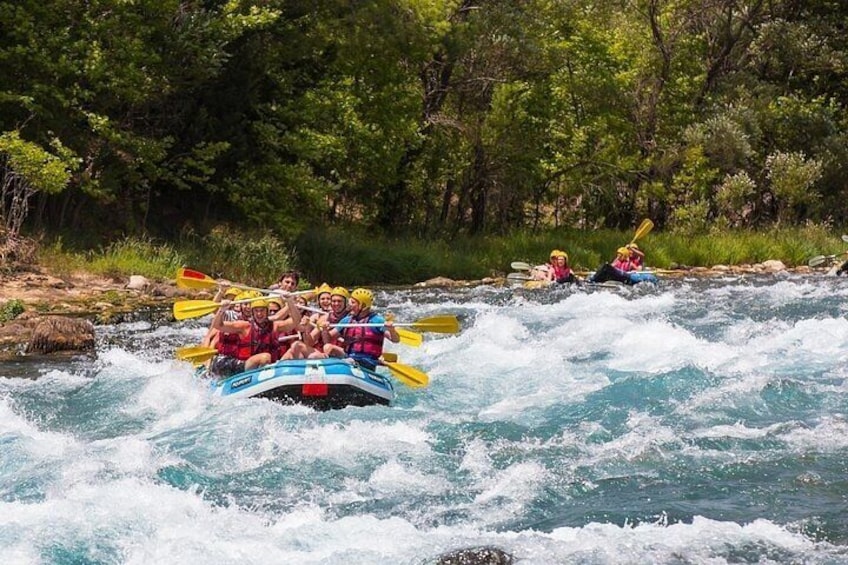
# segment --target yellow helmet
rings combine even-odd
[[[627,258],[629,258],[631,253],[629,249],[625,247],[621,247],[617,249],[617,254],[621,254],[623,256]]]
[[[233,297],[237,296],[241,294],[242,290],[236,287],[228,287],[224,292],[223,296],[226,298],[227,297]]]
[[[272,296],[274,297],[269,297],[268,296],[267,301],[269,305],[272,303],[277,304],[281,309],[283,306],[283,302],[280,297]]]
[[[351,293],[350,297],[357,300],[363,308],[370,308],[373,303],[373,294],[370,290],[363,288],[357,288]]]
[[[323,294],[327,293],[330,294],[332,293],[332,287],[331,287],[326,283],[322,283],[321,285],[314,290],[315,295],[319,297]]]
[[[350,292],[345,288],[340,286],[332,289],[331,295],[336,296],[342,296],[346,300],[350,298]]]
[[[243,291],[239,293],[235,296],[235,300],[238,301],[245,300],[253,298],[251,291]]]
[[[552,258],[559,256],[558,254],[562,252],[561,251],[557,249],[555,249],[550,252],[549,257]]]
[[[636,243],[632,243],[625,246],[629,249],[632,249],[639,250],[639,248],[637,244]]]
[[[567,263],[568,259],[568,254],[564,251],[558,250],[556,256],[557,257],[563,257],[566,261]]]
[[[269,303],[268,300],[263,297],[264,298],[257,298],[251,301],[250,304],[252,308],[267,308]]]

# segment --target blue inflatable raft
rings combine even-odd
[[[347,359],[327,359],[279,361],[273,364],[240,373],[212,382],[212,394],[223,397],[259,397],[287,403],[300,403],[320,410],[337,409],[350,406],[387,405],[394,400],[395,394],[392,382],[388,377],[367,369]]]
[[[588,278],[588,282],[597,283],[603,283],[609,281],[619,282],[628,285],[633,285],[644,282],[657,283],[658,279],[655,273],[648,271],[632,271],[626,272],[615,268],[608,264],[604,264],[593,274]]]

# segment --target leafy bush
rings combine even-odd
[[[0,304],[0,323],[4,323],[14,319],[23,313],[25,309],[22,301],[18,299],[12,299]]]

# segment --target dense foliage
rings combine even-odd
[[[1,182],[23,178],[8,144],[54,168],[47,180],[24,182],[28,214],[25,228],[111,239],[128,234],[148,234],[174,239],[186,231],[203,234],[221,223],[270,231],[288,241],[312,228],[353,223],[373,233],[450,237],[554,226],[631,229],[642,217],[652,217],[659,228],[699,231],[710,226],[762,227],[845,222],[848,78],[848,3],[832,0],[377,0],[362,2],[346,0],[0,0],[0,140]],[[4,197],[0,210],[7,225],[12,203]]]

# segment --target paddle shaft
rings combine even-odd
[[[651,231],[654,225],[652,221],[646,218],[640,225],[635,233],[633,238],[630,243],[630,245],[634,244],[637,240],[645,235]]]

